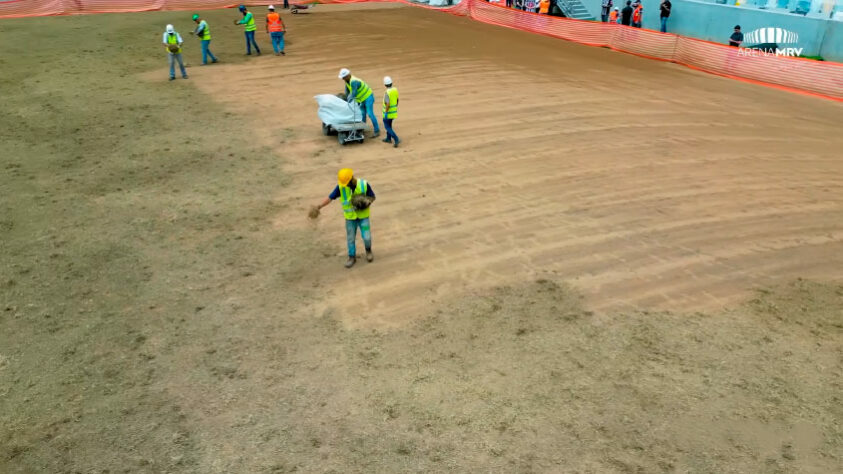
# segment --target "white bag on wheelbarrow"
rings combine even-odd
[[[345,124],[362,121],[362,112],[359,106],[356,102],[348,103],[344,100],[334,95],[326,94],[322,94],[314,97],[319,105],[318,111],[318,115],[322,122],[329,125]]]

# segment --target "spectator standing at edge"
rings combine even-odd
[[[266,18],[266,30],[270,35],[274,52],[276,56],[281,55],[285,55],[284,48],[284,42],[285,26],[279,14],[275,12],[275,7],[271,4],[268,8],[269,12]]]
[[[742,34],[740,25],[736,25],[734,28],[734,31],[729,40],[729,46],[740,47],[743,41],[744,37],[743,32]]]
[[[608,20],[609,14],[613,5],[612,0],[602,0],[601,7],[601,22],[607,22]]]
[[[667,21],[670,15],[671,11],[672,4],[671,4],[670,0],[663,0],[660,6],[660,31],[664,33],[667,32],[666,25],[667,25]]]
[[[545,15],[549,15],[550,5],[550,0],[540,0],[539,4],[540,6],[539,13]]]
[[[244,29],[247,49],[247,55],[251,55],[251,46],[254,45],[257,55],[261,54],[260,50],[255,40],[255,33],[257,28],[255,22],[253,14],[243,5],[240,5],[238,9],[243,14],[243,18],[240,20],[235,20],[234,23],[236,25],[240,24],[244,25]]]
[[[638,28],[642,28],[643,6],[641,3],[637,3],[637,7],[634,9],[632,19],[632,26]]]
[[[619,10],[616,6],[610,13],[609,18],[609,23],[619,23]]]
[[[209,48],[211,40],[211,34],[207,22],[197,14],[192,15],[193,21],[198,24],[197,28],[191,34],[196,36],[201,40],[202,65],[207,65],[208,56],[210,56],[212,63],[217,63],[218,61],[216,57],[212,53]]]
[[[623,25],[630,26],[633,10],[631,6],[631,0],[627,0],[626,5],[621,13],[621,24]]]
[[[167,24],[162,38],[162,42],[168,54],[169,74],[169,80],[171,81],[175,80],[175,73],[174,64],[176,60],[179,63],[180,71],[182,75],[183,79],[189,79],[185,69],[182,57],[182,48],[183,40],[179,33],[177,33],[172,24]]]

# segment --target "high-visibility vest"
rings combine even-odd
[[[204,25],[204,27],[202,31],[200,39],[203,40],[210,40],[211,36],[208,24],[205,20],[200,21],[200,26]]]
[[[370,214],[370,209],[358,210],[355,209],[351,202],[352,196],[357,195],[366,195],[368,189],[368,185],[366,181],[362,179],[358,179],[357,184],[354,190],[347,186],[339,186],[342,208],[345,219],[350,220],[369,218]]]
[[[635,23],[640,23],[641,21],[641,17],[643,8],[640,6],[634,10],[632,20]]]
[[[278,13],[273,12],[266,15],[268,32],[282,32],[286,30],[280,16]]]
[[[550,4],[550,0],[541,0],[540,3],[540,13],[542,14],[546,14],[549,12]]]
[[[614,10],[610,12],[609,18],[610,22],[616,22],[618,17],[618,12]]]
[[[393,119],[397,118],[398,102],[399,95],[397,89],[398,88],[391,87],[387,89],[383,106],[383,113],[387,119]]]
[[[372,90],[365,82],[354,76],[352,76],[350,81],[346,85],[347,90],[349,95],[352,91],[352,87],[351,84],[356,81],[359,82],[357,93],[355,99],[358,103],[361,103],[368,99],[372,94]]]
[[[178,44],[178,35],[175,33],[171,33],[173,34],[168,34],[167,39],[168,44]],[[179,48],[176,52],[171,54],[178,54],[182,52],[182,50],[180,46]]]
[[[244,18],[245,22],[244,25],[245,31],[256,31],[257,28],[255,23],[253,14],[252,13],[247,11],[247,12]]]

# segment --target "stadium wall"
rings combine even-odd
[[[720,43],[727,43],[735,25],[741,25],[743,33],[747,33],[757,28],[778,27],[799,34],[799,42],[788,46],[803,48],[803,56],[821,56],[827,60],[843,62],[843,41],[841,41],[841,30],[843,23],[826,19],[814,18],[774,11],[755,9],[687,0],[671,0],[673,6],[671,16],[668,21],[668,31],[684,36]],[[659,30],[660,24],[658,4],[661,0],[651,0],[645,7],[643,26],[648,29]],[[652,3],[654,8],[646,9]]]
[[[606,23],[568,19],[518,11],[479,0],[462,0],[459,4],[446,8],[435,8],[439,11],[461,16],[468,16],[477,21],[545,35],[594,46],[600,46],[653,59],[677,63],[698,70],[745,81],[812,95],[843,102],[843,64],[771,55],[745,55],[737,48],[673,34]],[[0,3],[0,18],[9,17],[165,10],[205,10],[232,6],[229,0],[13,0]],[[322,0],[322,3],[354,3],[362,0]],[[261,0],[250,4],[266,5],[271,1]],[[420,7],[433,8],[425,5],[413,4]],[[839,31],[835,31],[836,38],[840,38]],[[380,0],[408,2],[406,0]]]

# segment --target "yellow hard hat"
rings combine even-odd
[[[338,182],[340,186],[345,186],[349,183],[353,176],[353,172],[350,168],[345,168],[338,171]]]

